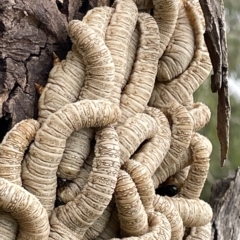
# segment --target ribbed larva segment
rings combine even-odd
[[[120,155],[119,142],[117,134],[113,127],[109,126],[99,130],[96,134],[96,138],[95,157],[93,161],[92,171],[91,172],[88,179],[88,183],[84,186],[83,190],[74,200],[69,202],[65,205],[59,207],[54,210],[58,219],[69,229],[74,232],[76,238],[82,239],[88,228],[100,217],[110,201],[116,185],[118,173],[120,168]]]
[[[117,127],[116,129],[119,136],[120,145],[121,153],[121,164],[122,164],[127,160],[129,159],[132,154],[133,154],[143,141],[150,138],[154,136],[157,130],[157,124],[155,120],[150,116],[146,114],[142,113],[137,113],[135,116],[128,118],[124,124]]]
[[[158,27],[155,21],[151,15],[146,13],[139,13],[138,17],[137,26],[139,30],[140,36],[138,48],[136,56],[136,60],[133,67],[132,73],[129,80],[122,93],[120,100],[120,107],[122,111],[122,117],[120,121],[123,122],[129,117],[139,112],[143,112],[146,107],[151,95],[153,89],[156,76],[157,72],[157,66],[158,60],[160,56],[160,40]]]
[[[77,177],[70,182],[65,185],[66,186],[59,187],[57,193],[59,198],[65,203],[70,202],[68,201],[73,201],[82,190],[83,188],[87,183],[89,175],[92,169],[92,162],[94,158],[94,153],[92,150],[89,155],[85,161],[78,174]]]
[[[71,133],[85,127],[101,127],[116,122],[119,118],[121,114],[119,108],[115,105],[106,100],[82,100],[82,101],[65,105],[63,108],[49,116],[49,117],[38,131],[36,135],[35,141],[31,144],[30,149],[23,162],[22,178],[24,187],[38,198],[50,214],[54,206],[54,202],[56,197],[56,173],[64,151],[66,143],[66,139],[71,135]]]
[[[94,132],[93,129],[88,128],[84,128],[79,131],[73,132],[66,142],[66,147],[63,154],[63,157],[58,168],[58,169],[57,173],[58,177],[63,178],[70,180],[76,178],[83,164],[90,152],[90,143],[94,136]]]
[[[176,24],[178,16],[180,0],[153,0],[154,10],[153,16],[157,23],[159,28],[160,35],[160,39],[161,43],[160,42],[161,55],[165,50],[169,42],[171,37],[173,34]]]
[[[6,180],[7,179],[0,178],[0,197],[1,195],[0,204],[0,208],[7,212],[11,213],[12,217],[18,221],[19,227],[18,235],[17,239],[33,240],[48,239],[49,232],[50,230],[47,213],[37,198],[33,195],[28,192],[23,188]]]
[[[137,188],[131,177],[126,171],[120,170],[119,173],[116,187],[115,192],[115,197],[116,205],[118,210],[118,214],[120,222],[121,235],[124,237],[131,236],[140,236],[148,232],[148,217],[140,198]]]
[[[186,240],[207,240],[211,239],[211,233],[212,225],[210,221],[209,223],[203,226],[196,227],[192,227],[190,231],[190,233],[186,238]]]
[[[106,30],[112,15],[114,13],[114,9],[107,6],[102,6],[104,7],[96,7],[88,11],[86,15],[84,17],[82,21],[87,24],[90,27],[103,39],[105,39],[105,36]]]
[[[199,199],[186,199],[181,197],[173,198],[169,197],[165,197],[169,203],[169,204],[173,204],[177,210],[178,210],[183,222],[183,225],[187,227],[194,227],[201,226],[205,225],[211,221],[213,212],[212,213],[212,209],[209,204]],[[155,196],[155,201],[156,201],[159,196]]]
[[[186,108],[177,103],[172,103],[166,110],[167,114],[171,115],[172,125],[172,131],[171,144],[170,148],[165,157],[164,160],[156,171],[155,174],[159,180],[159,184],[165,181],[168,177],[172,175],[181,169],[180,160],[181,157],[189,146],[191,140],[193,129],[193,123],[189,113]]]
[[[181,74],[175,78],[170,82],[166,84],[156,82],[154,88],[149,104],[156,107],[162,107],[166,106],[170,102],[177,102],[183,104],[186,99],[189,99],[189,97],[205,80],[209,74],[212,67],[207,48],[205,44],[203,34],[204,30],[199,13],[198,9],[194,8],[187,2],[185,4],[185,8],[187,12],[194,31],[195,41],[195,50],[193,58],[187,69]]]
[[[39,128],[39,124],[36,120],[32,119],[26,119],[16,124],[5,136],[0,145],[0,176],[18,185],[22,184],[20,173],[21,175],[21,164],[25,151],[28,147],[32,140],[34,140],[36,133]]]
[[[84,84],[80,92],[79,99],[95,99],[108,98],[111,94],[114,82],[114,77],[115,69],[113,61],[111,54],[109,50],[106,46],[104,40],[92,29],[85,23],[78,20],[72,20],[69,24],[68,30],[70,38],[75,45],[78,51],[82,55],[86,68],[86,74]]]
[[[181,0],[180,5],[177,22],[175,27],[174,32],[166,49],[163,54],[163,55],[159,61],[157,79],[160,82],[167,82],[171,80],[185,71],[192,60],[194,54],[195,44],[194,33],[183,3]]]
[[[66,59],[56,64],[49,73],[48,82],[43,91],[40,97],[38,104],[38,120],[41,124],[45,121],[50,114],[58,110],[66,104],[74,102],[78,99],[80,89],[83,84],[85,76],[85,67],[81,57],[78,52],[73,51],[69,51],[66,57]]]
[[[198,131],[204,127],[209,121],[211,117],[211,112],[209,108],[204,104],[200,102],[198,102],[193,104],[193,107],[189,112],[194,123],[194,130],[197,131]]]
[[[182,240],[182,238],[184,234],[183,222],[179,213],[179,212],[172,203],[168,201],[168,198],[160,196],[161,195],[156,195],[154,201],[154,210],[163,214],[166,216],[171,226],[171,239],[174,240]]]
[[[171,132],[169,123],[166,117],[159,109],[150,107],[145,108],[145,113],[146,113],[154,118],[157,124],[157,130],[154,136],[151,138],[145,143],[142,146],[133,156],[133,159],[139,162],[147,168],[151,176],[152,176],[158,167],[159,167],[165,156],[170,147],[171,137]]]
[[[115,67],[115,75],[114,86],[112,94],[110,100],[118,105],[120,104],[120,98],[122,90],[126,83],[125,76],[126,67],[127,61],[128,49],[130,41],[136,25],[138,13],[137,8],[135,4],[132,0],[128,1],[124,0],[116,0],[114,3],[115,11],[111,18],[110,23],[107,29],[105,38],[105,42],[111,53]]]
[[[113,238],[109,240],[112,240],[156,240],[170,240],[171,238],[171,227],[169,222],[166,217],[162,214],[158,212],[153,212],[151,213],[150,213],[148,218],[149,226],[149,232],[141,236],[135,237],[117,238]]]
[[[153,200],[155,195],[155,191],[153,183],[151,177],[148,170],[145,166],[138,162],[132,159],[127,160],[122,167],[131,177],[134,182],[136,186],[141,200],[146,212],[148,213],[153,211]]]
[[[3,240],[16,240],[17,237],[18,227],[17,221],[13,218],[11,214],[0,209],[0,239]]]
[[[191,148],[193,156],[193,161],[190,168],[188,176],[182,187],[180,192],[180,196],[193,199],[195,198],[199,198],[206,180],[210,164],[209,161],[210,161],[210,157],[212,150],[212,145],[210,141],[205,137],[197,133],[194,133],[192,137],[191,144]]]

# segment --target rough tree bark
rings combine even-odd
[[[66,29],[68,21],[76,18],[81,19],[88,10],[96,6],[111,5],[111,0],[65,0],[43,0],[39,1],[23,0],[0,0],[0,114],[0,142],[8,130],[19,121],[26,118],[37,118],[37,107],[38,95],[35,88],[35,83],[45,86],[49,72],[52,67],[52,53],[55,51],[60,58],[64,58],[70,47]],[[211,7],[218,2],[215,0],[200,0],[205,15],[207,26],[207,30],[205,35],[207,44],[209,48],[214,49],[211,54],[212,61],[215,62],[212,89],[219,92],[219,124],[218,129],[220,133],[220,141],[222,145],[222,160],[226,157],[228,146],[228,125],[230,110],[227,83],[227,53],[225,37],[224,16],[222,9]],[[216,240],[227,239],[240,239],[239,219],[240,211],[235,208],[239,206],[239,200],[236,195],[240,192],[240,175],[239,170],[234,178],[221,180],[213,187],[211,201],[212,206],[214,210],[213,229],[213,235],[212,239]]]

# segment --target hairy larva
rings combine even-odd
[[[190,146],[192,151],[193,159],[188,175],[182,186],[182,187],[180,191],[180,196],[193,199],[195,198],[199,198],[206,180],[209,168],[210,163],[209,163],[212,150],[212,145],[210,141],[205,137],[197,133],[194,133],[191,140],[191,144]]]
[[[194,33],[182,0],[180,2],[180,3],[178,16],[175,29],[169,43],[168,43],[167,47],[159,61],[158,68],[157,81],[162,82],[167,82],[171,80],[185,71],[192,59],[194,54],[195,43],[194,40]]]
[[[139,43],[136,55],[136,59],[133,66],[132,73],[129,80],[127,84],[124,88],[120,100],[120,107],[122,111],[122,117],[119,122],[124,122],[128,117],[132,116],[136,113],[143,112],[146,107],[151,95],[153,89],[156,76],[157,72],[157,66],[158,60],[160,56],[160,40],[158,27],[155,21],[151,15],[146,13],[139,13],[138,16],[137,27],[139,30],[140,39],[139,37]]]
[[[156,171],[154,176],[158,178],[158,185],[162,183],[170,176],[177,172],[180,168],[180,163],[179,159],[184,153],[189,146],[191,140],[193,129],[193,123],[189,113],[186,108],[181,105],[177,103],[173,103],[166,109],[166,113],[170,115],[172,123],[172,129],[171,146],[166,155],[163,161]]]
[[[213,212],[209,204],[199,199],[187,199],[180,197],[173,198],[165,196],[163,197],[159,195],[155,195],[154,203],[153,203],[155,210],[160,209],[161,209],[163,202],[166,202],[167,206],[174,206],[177,210],[182,218],[183,224],[186,227],[194,227],[201,226],[205,225],[211,221]]]
[[[171,239],[174,240],[182,239],[182,238],[184,234],[183,222],[179,212],[172,203],[168,201],[168,198],[157,195],[154,200],[154,210],[161,213],[165,215],[169,222],[171,226]]]
[[[130,41],[136,25],[138,13],[137,8],[135,4],[132,0],[128,1],[124,0],[115,0],[113,7],[115,8],[115,12],[113,14],[106,32],[105,38],[105,42],[111,53],[115,67],[115,74],[114,87],[111,95],[110,100],[118,105],[120,104],[120,99],[122,88],[126,85],[125,76],[126,66],[127,62],[128,48]]]
[[[42,93],[38,102],[38,120],[41,124],[45,121],[50,114],[58,110],[66,104],[74,102],[78,99],[80,89],[83,84],[85,76],[85,67],[82,59],[80,54],[73,50],[68,52],[66,59],[56,64],[52,69],[49,74],[48,81]]]
[[[35,141],[31,144],[30,149],[23,162],[22,178],[24,187],[38,198],[50,214],[54,206],[56,195],[56,173],[64,151],[66,140],[71,134],[73,132],[85,127],[101,127],[115,122],[120,118],[121,113],[118,107],[106,100],[82,100],[82,101],[65,105],[58,111],[52,114],[48,118],[36,134]]]
[[[151,107],[146,107],[145,112],[146,113],[154,118],[157,123],[157,130],[154,136],[151,138],[146,142],[137,150],[133,156],[133,159],[139,162],[147,168],[151,176],[153,175],[163,160],[166,154],[170,147],[171,137],[171,132],[170,128],[169,123],[166,117],[159,109]]]
[[[186,240],[207,240],[211,239],[211,231],[212,225],[210,221],[209,223],[203,226],[196,227],[192,227],[190,231],[190,233],[186,238]]]
[[[201,21],[201,17],[198,10],[192,7],[189,1],[185,1],[185,8],[188,14],[191,23],[193,23],[193,27],[195,39],[195,50],[193,58],[187,69],[181,74],[166,84],[156,82],[150,100],[149,105],[154,106],[160,108],[165,106],[171,102],[177,102],[182,104],[184,100],[189,98],[192,94],[205,80],[209,74],[212,67],[207,48],[205,44],[203,35],[204,29]]]
[[[154,240],[170,240],[171,238],[171,228],[170,224],[165,215],[162,214],[158,212],[153,212],[148,215],[149,228],[149,232],[141,236],[135,237],[117,238],[111,238],[110,240]]]
[[[114,194],[120,222],[120,233],[122,237],[137,236],[143,235],[148,232],[148,217],[140,198],[137,188],[134,182],[131,177],[126,171],[120,170],[118,176],[115,192]]]
[[[157,130],[157,124],[155,120],[150,116],[144,113],[138,113],[133,116],[134,117],[129,117],[124,123],[123,125],[116,126],[116,130],[119,136],[120,145],[121,153],[121,164],[122,164],[127,160],[129,159],[132,154],[133,154],[143,141],[152,137],[153,137]]]
[[[0,208],[9,213],[11,213],[12,217],[18,222],[19,226],[17,239],[22,240],[20,239],[33,240],[47,240],[49,234],[50,228],[48,220],[48,216],[46,211],[36,197],[27,191],[23,188],[3,178],[0,178]]]
[[[89,175],[87,184],[84,187],[82,191],[74,200],[69,202],[65,206],[60,206],[54,209],[55,215],[58,220],[62,222],[66,231],[65,235],[68,236],[68,231],[70,230],[75,238],[82,239],[87,230],[102,214],[105,209],[108,205],[112,197],[117,181],[118,174],[120,167],[120,153],[118,136],[113,126],[107,126],[98,131],[96,135],[95,157],[93,161],[92,170]],[[54,230],[52,225],[51,231],[58,233],[58,229]],[[51,225],[51,218],[50,223]]]
[[[165,50],[169,42],[171,37],[173,34],[176,24],[178,16],[180,0],[171,0],[167,1],[163,0],[153,0],[154,9],[153,12],[154,19],[155,19],[158,25],[159,30],[160,34],[160,48],[161,52],[160,56],[162,56],[162,54]]]

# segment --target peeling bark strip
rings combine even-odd
[[[218,92],[218,104],[217,127],[218,137],[220,142],[221,148],[221,166],[223,167],[224,163],[227,158],[229,145],[229,130],[230,108],[230,104],[228,82],[228,68],[227,49],[226,30],[225,15],[224,8],[224,4],[223,0],[217,1],[203,0],[199,0],[200,4],[203,11],[206,23],[206,31],[204,35],[206,44],[208,48],[211,60],[213,67],[214,73],[211,77],[211,87],[213,92]]]
[[[56,174],[60,161],[61,161],[67,138],[71,135],[71,133],[85,127],[101,127],[116,122],[119,118],[121,114],[120,109],[115,105],[106,100],[82,100],[82,101],[66,105],[58,111],[50,115],[48,119],[44,123],[37,133],[35,140],[31,145],[30,149],[23,162],[22,179],[24,187],[38,198],[50,214],[53,209],[56,196],[56,191],[57,183]]]
[[[27,191],[23,188],[6,180],[7,179],[0,178],[0,208],[7,212],[11,213],[12,217],[17,220],[19,226],[19,230],[18,234],[17,239],[36,240],[44,239],[47,240],[49,235],[50,229],[47,212],[43,207],[38,199],[33,195]]]
[[[109,126],[99,130],[96,134],[96,138],[95,157],[93,161],[92,171],[89,175],[87,184],[84,186],[83,190],[74,200],[69,202],[65,205],[59,207],[54,210],[53,221],[54,223],[56,217],[64,226],[66,239],[82,239],[87,230],[102,214],[110,202],[117,182],[117,179],[120,168],[120,153],[118,136],[114,128],[114,127]],[[51,228],[51,232],[58,233],[58,227],[55,229],[53,225]],[[50,225],[52,220],[50,218]],[[52,238],[57,240],[58,238]]]

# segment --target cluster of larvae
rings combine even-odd
[[[45,87],[38,87],[40,94],[38,120],[28,119],[17,124],[5,137],[0,146],[0,240],[102,240],[106,239],[145,240],[210,240],[212,211],[210,206],[199,198],[207,176],[212,145],[209,140],[197,132],[210,120],[210,109],[202,103],[194,103],[193,92],[204,82],[211,70],[211,64],[203,36],[205,24],[198,0],[116,0],[112,7],[105,6],[92,9],[84,16],[83,20],[73,20],[69,23],[68,32],[72,42],[72,48],[62,62],[55,54],[52,69]]]

